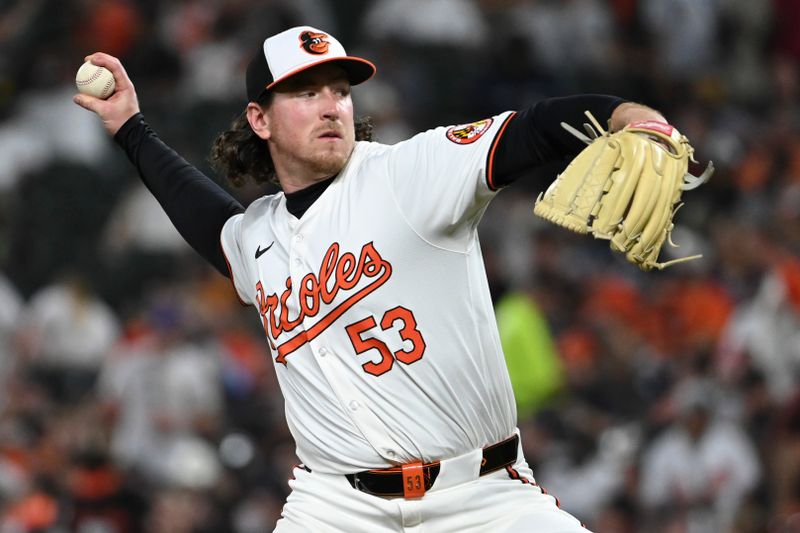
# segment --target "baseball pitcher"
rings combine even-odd
[[[392,146],[369,141],[369,125],[355,120],[350,87],[372,78],[376,68],[366,59],[349,56],[333,35],[311,27],[295,27],[260,42],[246,75],[247,109],[215,143],[211,158],[232,182],[276,180],[282,191],[256,200],[245,208],[161,141],[149,127],[140,112],[133,84],[118,59],[99,52],[86,58],[112,71],[117,92],[107,100],[76,94],[77,104],[98,114],[188,243],[230,280],[240,300],[257,311],[285,401],[286,418],[303,464],[296,469],[276,532],[507,532],[567,533],[587,530],[538,485],[522,454],[513,395],[498,336],[476,229],[491,198],[528,169],[580,153],[583,143],[559,124],[582,124],[585,110],[611,130],[595,133],[606,141],[632,122],[650,121],[637,127],[673,133],[662,115],[649,108],[609,96],[585,95],[545,100],[518,112],[508,111],[467,124],[435,128]],[[650,139],[645,165],[657,167],[672,154],[660,139]],[[557,223],[560,197],[550,188],[546,215]],[[671,215],[675,198],[665,190]],[[610,164],[612,174],[625,165]]]

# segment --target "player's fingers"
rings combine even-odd
[[[117,92],[124,90],[133,88],[133,84],[128,76],[126,71],[118,58],[102,52],[95,52],[85,57],[84,60],[88,61],[97,66],[101,66],[106,68],[111,72],[115,79],[116,89]]]

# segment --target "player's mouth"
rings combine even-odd
[[[318,135],[318,138],[325,140],[329,140],[342,139],[344,135],[335,130],[325,130]]]

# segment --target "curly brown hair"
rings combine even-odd
[[[273,162],[266,142],[255,134],[250,126],[245,111],[232,121],[229,129],[219,134],[213,143],[209,157],[209,161],[216,172],[222,176],[226,176],[233,186],[240,187],[244,185],[248,178],[259,184],[270,182],[278,184]],[[360,117],[355,120],[355,137],[357,141],[372,141],[373,124],[370,117]],[[257,102],[261,105],[267,105],[269,101],[269,94],[264,99]]]

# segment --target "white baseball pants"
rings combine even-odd
[[[295,478],[289,482],[291,490],[274,533],[503,533],[589,533],[578,520],[559,508],[554,497],[546,494],[535,484],[532,472],[524,460],[520,446],[517,460],[512,472],[503,469],[478,477],[482,453],[480,449],[458,457],[442,461],[440,472],[433,485],[421,499],[387,498],[370,495],[353,488],[344,476],[311,472],[299,467],[294,469]]]

